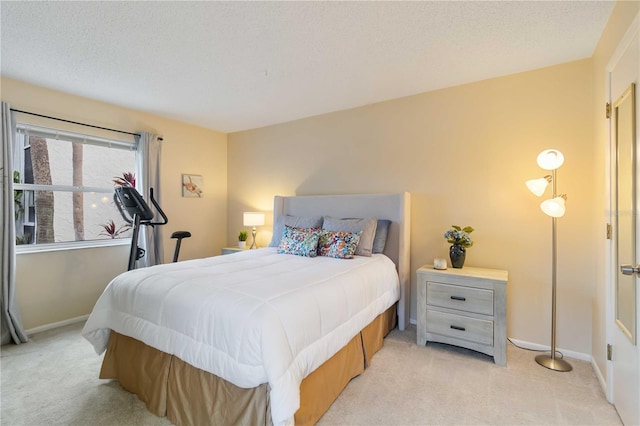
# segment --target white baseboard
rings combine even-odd
[[[594,372],[605,395],[608,395],[606,381],[593,357],[588,354],[558,348],[555,349],[567,357],[589,362],[591,365]],[[550,346],[541,345],[515,339],[509,339],[514,343],[519,346],[529,349],[550,351]]]
[[[595,360],[591,355],[574,351],[559,348],[555,348],[560,352],[567,357],[589,362],[591,365],[605,395],[608,395],[606,381]],[[550,351],[550,346],[547,346],[534,343],[511,338],[508,339],[513,342],[513,343],[524,348],[536,350]],[[415,325],[418,322],[414,319],[410,319],[410,323]]]
[[[587,354],[569,350],[560,348],[555,349],[560,352],[567,357],[589,362],[593,362],[591,354]],[[509,338],[513,343],[524,348],[535,350],[550,351],[550,346],[542,345],[530,342]]]
[[[88,320],[89,314],[61,321],[32,328],[24,331],[29,336],[42,332],[69,325]]]
[[[609,401],[608,394],[606,381],[594,358],[592,356],[591,358],[591,364],[594,371],[604,393],[607,398]]]

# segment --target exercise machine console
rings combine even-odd
[[[154,213],[137,190],[135,188],[127,186],[120,186],[115,188],[114,199],[115,204],[124,220],[132,226],[133,232],[128,266],[128,270],[135,269],[135,262],[145,255],[145,250],[138,246],[138,241],[140,226],[162,226],[168,224],[168,218],[159,205],[153,196],[153,189],[150,188],[149,195],[149,199],[161,217],[163,221],[153,221],[154,217]],[[182,238],[187,238],[191,236],[190,232],[186,231],[177,231],[172,234],[171,238],[177,238],[176,246],[173,259],[173,262],[177,262]]]

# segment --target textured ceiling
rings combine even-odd
[[[591,57],[615,3],[611,1],[586,1],[368,2],[1,2],[1,72],[4,76],[225,132],[249,129],[518,72]]]

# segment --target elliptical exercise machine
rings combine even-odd
[[[153,222],[154,214],[143,198],[135,188],[128,186],[120,186],[115,188],[114,199],[115,204],[124,220],[132,226],[133,232],[128,267],[128,271],[135,269],[135,262],[145,256],[145,250],[138,246],[138,241],[140,226],[162,226],[168,224],[168,218],[156,201],[153,196],[153,189],[150,187],[149,196],[151,202],[163,220],[159,222]],[[176,238],[177,240],[173,258],[173,262],[177,262],[182,239],[191,237],[191,233],[187,231],[177,231],[172,234],[171,238]]]

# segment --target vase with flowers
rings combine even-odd
[[[449,252],[451,263],[453,268],[462,268],[464,264],[466,255],[466,248],[473,246],[473,241],[469,234],[473,232],[474,228],[467,226],[463,228],[454,224],[451,229],[445,232],[444,237],[451,246]]]

